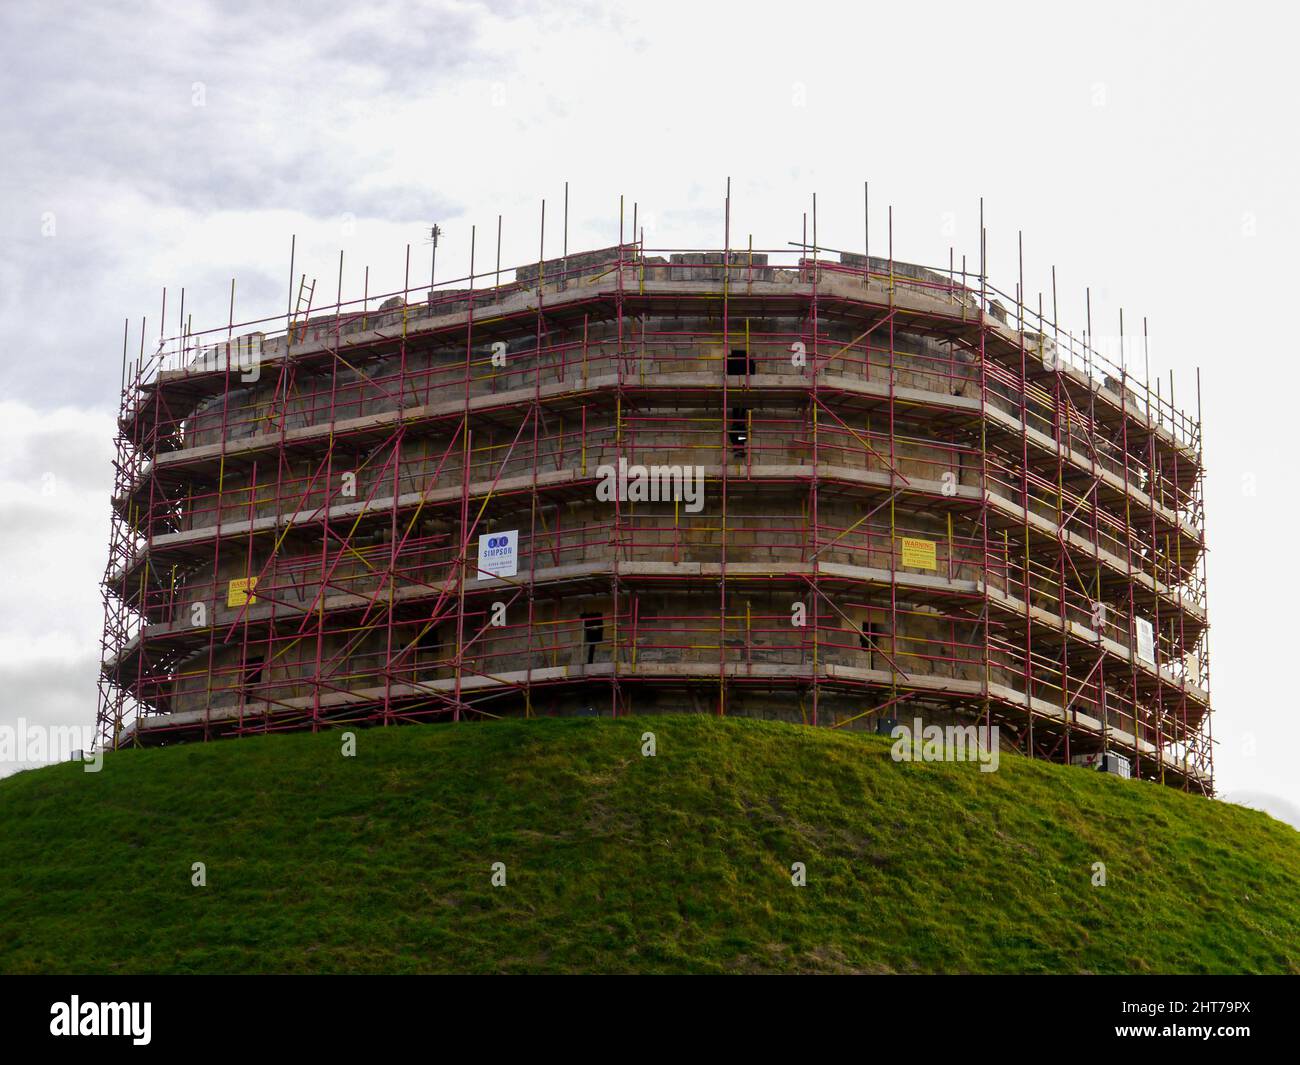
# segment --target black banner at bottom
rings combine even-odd
[[[530,1048],[585,1049],[584,1044],[609,1048],[610,1028],[626,1027],[630,1041],[615,1045],[653,1047],[662,1036],[664,1052],[696,1049],[758,1042],[767,1050],[814,1048],[821,1042],[890,1028],[923,1040],[925,1048],[972,1047],[971,1039],[1045,1038],[1093,1048],[1099,1043],[1172,1044],[1182,1050],[1195,1043],[1228,1052],[1230,1043],[1262,1048],[1282,1038],[1293,1022],[1295,986],[1275,977],[924,977],[804,978],[707,978],[707,986],[670,978],[642,978],[634,989],[626,980],[579,977],[514,978],[513,987],[489,978],[423,977],[27,977],[0,979],[0,1017],[7,1047],[99,1053],[110,1044],[132,1051],[153,1049],[218,1051],[281,1045],[300,1050],[367,1049],[396,1038],[469,1040],[491,1053],[520,1040]]]

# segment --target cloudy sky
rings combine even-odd
[[[492,237],[502,214],[504,264],[536,258],[541,200],[556,221],[565,181],[571,185],[570,248],[608,244],[617,237],[619,196],[636,203],[651,246],[720,245],[724,181],[733,178],[733,233],[771,248],[799,238],[801,217],[816,192],[823,245],[860,247],[863,180],[871,181],[874,234],[892,205],[898,258],[946,263],[949,248],[978,259],[978,204],[985,197],[991,273],[1004,290],[1015,285],[1017,232],[1023,230],[1027,292],[1047,290],[1055,263],[1064,321],[1082,324],[1084,288],[1091,285],[1096,334],[1149,318],[1152,372],[1174,373],[1178,398],[1191,402],[1201,366],[1207,451],[1213,682],[1220,787],[1294,816],[1300,801],[1298,692],[1276,656],[1289,648],[1290,535],[1296,513],[1286,456],[1298,404],[1296,339],[1284,313],[1297,299],[1288,264],[1300,233],[1293,35],[1274,5],[1095,3],[1050,13],[1044,4],[483,3],[316,2],[309,5],[230,2],[6,4],[0,12],[0,332],[5,380],[0,409],[0,724],[20,718],[83,724],[93,721],[111,454],[124,318],[156,335],[163,286],[173,315],[181,286],[197,327],[225,321],[231,278],[237,278],[236,319],[282,311],[288,298],[289,240],[297,236],[297,266],[332,293],[343,251],[345,291],[357,293],[367,265],[373,290],[400,285],[407,244],[422,276],[429,223],[441,224],[440,276],[465,268],[471,224]],[[550,222],[547,251],[559,251],[558,225]]]

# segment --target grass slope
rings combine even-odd
[[[357,758],[341,758],[339,733],[272,736],[110,755],[99,775],[68,763],[0,779],[0,972],[695,971],[1300,972],[1300,834],[1264,814],[1149,785],[1008,756],[988,775],[969,764],[895,764],[882,738],[762,722],[683,716],[616,720],[570,719],[405,727],[357,732]],[[658,756],[641,757],[640,736],[647,728],[657,734]],[[191,863],[206,863],[208,886],[191,887]],[[807,864],[807,887],[791,885],[791,862]],[[1092,863],[1106,863],[1108,886],[1092,887]],[[507,865],[507,886],[489,884],[494,861]]]

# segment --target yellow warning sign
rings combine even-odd
[[[918,538],[902,537],[900,541],[901,545],[901,566],[933,570],[937,570],[936,542]]]
[[[256,596],[254,592],[258,578],[254,577],[231,579],[228,584],[227,601],[227,607],[237,607],[246,605],[252,605],[256,603]]]

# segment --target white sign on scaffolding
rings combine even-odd
[[[518,530],[485,534],[479,536],[478,551],[478,577],[508,577],[517,575],[518,557]]]
[[[1151,621],[1138,617],[1134,617],[1138,658],[1153,665],[1156,663],[1154,631]]]

